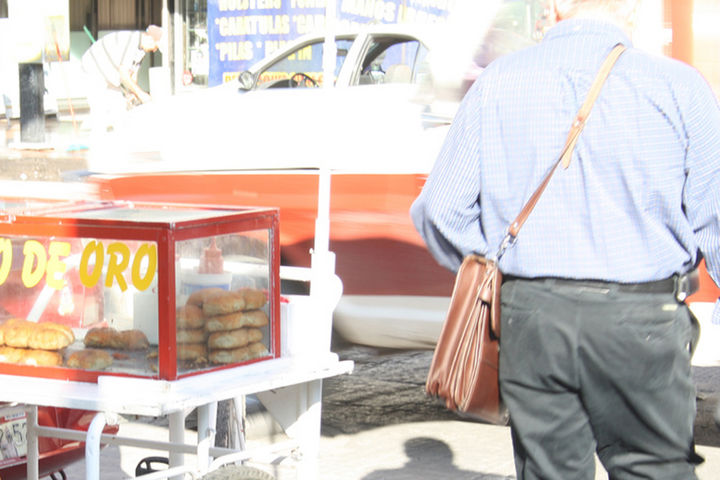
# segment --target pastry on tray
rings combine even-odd
[[[111,327],[99,327],[88,330],[83,341],[86,347],[106,348],[122,350],[143,350],[149,348],[149,341],[143,332],[139,330],[125,330],[119,331]]]
[[[177,330],[176,335],[176,340],[178,344],[184,344],[203,343],[206,341],[208,333],[205,329],[201,328],[197,328],[193,329],[181,329]]]
[[[211,363],[217,364],[238,363],[260,357],[267,354],[267,348],[260,342],[256,342],[248,345],[247,346],[234,349],[227,349],[211,350],[208,355],[208,358]]]
[[[258,309],[264,306],[267,302],[267,298],[264,292],[261,290],[249,288],[243,288],[230,291],[214,287],[194,291],[188,298],[187,305],[193,305],[202,309],[203,314],[207,317],[226,314],[241,311]]]
[[[189,303],[177,309],[176,316],[176,327],[179,329],[195,329],[204,327],[205,323],[205,319],[201,307],[191,303]]]
[[[207,357],[207,347],[205,343],[197,343],[193,344],[187,343],[189,344],[178,344],[176,348],[177,354],[177,359],[184,361],[193,361],[197,362],[205,360]]]
[[[67,366],[71,368],[78,368],[88,370],[102,370],[113,364],[113,356],[104,350],[88,348],[74,352],[70,355],[67,361]]]
[[[256,328],[241,328],[239,329],[212,333],[208,338],[208,347],[211,349],[232,349],[246,346],[250,343],[254,343],[262,340],[263,334],[261,330]]]
[[[47,322],[37,323],[18,318],[11,318],[0,326],[2,344],[10,347],[39,349],[42,350],[59,350],[66,347],[75,341],[75,337],[71,328],[65,325],[51,322]]]
[[[207,318],[205,328],[210,332],[216,332],[221,331],[234,330],[245,327],[261,327],[267,325],[269,321],[267,314],[261,310],[250,310],[231,313],[223,315],[219,315]]]
[[[9,347],[0,347],[0,362],[36,366],[57,366],[62,365],[62,356],[60,353],[53,351],[33,349]]]

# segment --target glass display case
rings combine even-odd
[[[55,378],[92,382],[100,375],[124,375],[171,380],[280,356],[279,261],[278,209],[112,202],[74,202],[35,208],[6,206],[0,215],[0,373]]]

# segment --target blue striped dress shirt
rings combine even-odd
[[[632,48],[630,39],[616,25],[596,20],[570,18],[550,29],[541,43],[497,59],[483,71],[462,102],[438,158],[423,189],[410,210],[413,221],[433,255],[443,265],[455,271],[467,253],[494,255],[509,225],[560,154],[569,129],[604,58],[617,42],[631,47],[619,58],[594,106],[567,170],[559,168],[515,242],[499,262],[503,273],[525,277],[543,276],[625,282],[642,282],[663,279],[691,269],[702,254],[716,284],[720,278],[720,111],[715,95],[703,77],[691,67],[675,60]]]

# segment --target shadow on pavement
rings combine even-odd
[[[365,476],[361,480],[385,480],[389,478],[397,479],[438,478],[446,478],[456,480],[505,480],[515,477],[510,477],[479,473],[460,469],[455,466],[453,460],[453,452],[446,443],[433,438],[423,437],[415,437],[406,441],[404,445],[405,454],[408,458],[407,463],[398,469],[377,470]]]

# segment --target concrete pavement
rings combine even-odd
[[[430,479],[475,480],[495,480],[515,478],[509,428],[446,420],[441,421],[418,422],[380,427],[355,434],[321,438],[318,480],[407,480]],[[134,477],[135,464],[143,458],[154,453],[128,447],[107,447],[101,454],[101,480],[116,480]],[[699,444],[698,451],[707,461],[696,470],[700,480],[716,480],[720,472],[720,449]],[[123,423],[118,434],[129,436],[140,435],[144,438],[164,439],[165,432],[162,428],[141,423]],[[295,478],[292,466],[255,464],[282,480]],[[69,480],[86,478],[84,460],[64,469]],[[594,477],[598,480],[608,478],[599,464]]]
[[[455,420],[433,420],[424,422],[417,421],[376,427],[353,433],[321,437],[318,480],[415,480],[420,479],[495,480],[515,478],[509,428]],[[128,447],[111,446],[104,449],[101,455],[101,480],[117,480],[134,477],[134,468],[140,460],[150,455],[163,453]],[[120,435],[146,439],[167,440],[167,432],[164,427],[140,421],[128,421],[120,425]],[[720,447],[698,444],[698,453],[707,459],[697,470],[700,480],[715,480],[720,474]],[[279,480],[297,479],[292,459],[288,459],[279,464],[255,464],[272,474]],[[84,460],[64,469],[69,479],[85,479]],[[608,478],[598,463],[595,479]],[[188,430],[188,437],[192,438],[193,432]]]
[[[341,358],[354,360],[356,368],[352,374],[328,379],[324,381],[322,411],[322,432],[318,462],[318,480],[411,480],[424,479],[495,480],[515,478],[509,428],[462,420],[425,396],[422,387],[431,356],[430,351],[391,351],[351,345],[334,346]],[[698,453],[706,460],[697,470],[700,480],[720,479],[720,431],[712,418],[720,390],[720,365],[694,366],[694,375],[699,392],[697,430]],[[117,480],[131,476],[138,461],[154,452],[126,447],[109,447],[102,451],[102,480]],[[167,432],[161,422],[144,419],[123,419],[119,435],[166,440]],[[252,414],[248,421],[248,436],[250,444],[263,443],[267,437],[282,438],[283,434],[275,429],[266,415]],[[297,477],[292,457],[275,464],[261,463],[255,465],[271,473],[279,480],[293,480]],[[69,479],[84,477],[84,465],[82,461],[65,470]],[[595,479],[601,480],[608,477],[598,462]],[[194,431],[190,428],[187,432],[188,442],[193,439]]]

